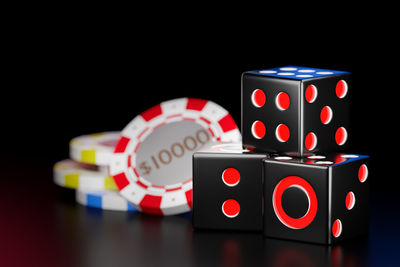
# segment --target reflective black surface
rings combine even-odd
[[[377,190],[373,190],[373,200],[370,233],[366,238],[352,240],[333,247],[263,238],[262,233],[246,232],[192,231],[191,213],[177,216],[163,217],[134,213],[106,211],[83,207],[75,203],[73,190],[64,190],[51,183],[51,162],[34,160],[24,160],[23,170],[18,163],[3,159],[6,164],[0,171],[2,179],[0,180],[2,211],[0,223],[0,257],[2,266],[167,266],[328,266],[394,266],[399,263],[398,256],[400,249],[398,241],[400,237],[398,228],[399,216],[397,207],[390,206],[389,198]]]

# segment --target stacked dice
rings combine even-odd
[[[349,127],[349,115],[351,86],[349,72],[289,66],[270,69],[245,72],[242,77],[242,128],[243,144],[224,144],[210,145],[195,153],[193,157],[193,224],[196,229],[239,230],[263,231],[266,237],[279,238],[324,244],[333,244],[349,238],[362,235],[368,232],[369,224],[369,201],[368,156],[345,153],[351,138]]]

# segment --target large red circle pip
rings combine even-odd
[[[310,184],[305,180],[297,176],[288,176],[281,180],[276,186],[274,190],[272,200],[273,204],[273,208],[279,220],[286,226],[293,229],[301,229],[307,227],[314,219],[316,215],[318,207],[318,203],[316,195],[314,190]],[[282,196],[285,190],[294,186],[300,187],[306,194],[308,198],[309,202],[309,207],[307,212],[303,217],[295,219],[291,217],[284,211],[281,200],[282,200]]]

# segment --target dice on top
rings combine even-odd
[[[243,230],[262,230],[262,209],[263,201],[262,194],[263,164],[262,160],[268,156],[266,154],[256,153],[250,153],[249,151],[243,150],[241,144],[211,144],[194,153],[193,158],[193,226],[197,229]]]
[[[347,72],[303,67],[288,66],[277,68],[244,72],[242,76],[242,127],[243,145],[247,148],[255,148],[263,151],[297,156],[301,156],[334,151],[344,151],[348,143],[349,113],[349,99],[350,73]]]
[[[300,158],[293,158],[285,156],[272,157],[264,160],[264,235],[268,237],[280,238],[326,244],[333,244],[348,238],[367,233],[369,226],[369,201],[368,156],[349,154],[333,154],[325,156],[316,155]]]

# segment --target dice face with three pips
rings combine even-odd
[[[369,221],[369,202],[368,157],[363,155],[345,154],[319,155],[314,155],[301,158],[295,158],[284,156],[272,157],[264,160],[264,171],[265,175],[264,186],[264,236],[326,244],[332,244],[348,238],[364,234],[368,231]]]
[[[350,76],[349,72],[290,66],[278,68],[245,72],[242,77],[242,124],[243,146],[268,152],[299,156],[336,151],[343,151],[347,146],[349,134],[349,96]]]

